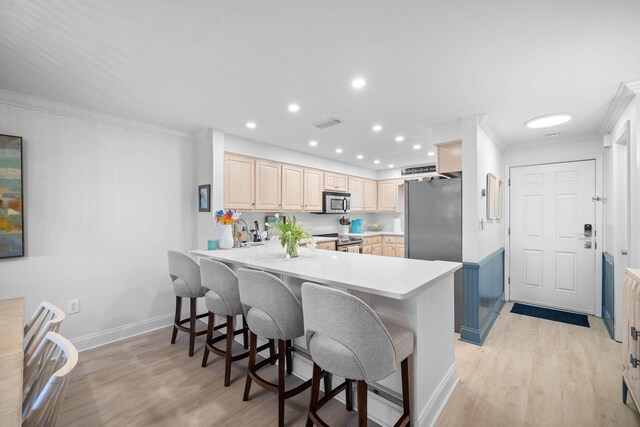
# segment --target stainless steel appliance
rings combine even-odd
[[[363,239],[362,237],[354,236],[339,235],[338,233],[329,233],[325,234],[318,234],[313,237],[329,237],[336,238],[336,249],[337,251],[358,253],[362,253],[362,247]]]
[[[451,261],[462,262],[462,193],[461,178],[443,179],[435,179],[405,182],[405,257],[415,259]],[[455,330],[459,332],[462,322],[462,270],[458,270],[454,276],[455,322]]]
[[[338,192],[323,192],[323,213],[350,213],[350,193]]]

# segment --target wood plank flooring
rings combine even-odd
[[[591,328],[584,328],[509,313],[512,305],[507,303],[483,347],[456,341],[456,354],[461,381],[439,419],[438,426],[640,426],[640,416],[631,403],[623,405],[621,401],[621,345],[608,337],[600,318],[589,317]],[[224,362],[222,358],[210,356],[209,366],[200,368],[204,339],[200,336],[196,343],[196,355],[192,358],[187,357],[188,335],[179,333],[176,345],[170,345],[171,327],[81,353],[79,363],[69,385],[59,420],[59,426],[228,426],[275,426],[277,422],[277,397],[253,384],[250,402],[241,402],[247,359],[233,364],[230,388],[223,387]],[[309,396],[308,391],[286,402],[286,423],[290,426],[304,426]],[[338,401],[324,407],[321,415],[334,426],[357,425],[356,413],[348,414]]]

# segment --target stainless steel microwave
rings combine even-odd
[[[346,213],[350,212],[350,193],[338,192],[323,192],[323,213]]]

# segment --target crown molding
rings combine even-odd
[[[124,118],[46,99],[13,92],[0,89],[0,104],[66,117],[77,119],[85,121],[159,136],[186,142],[193,142],[194,138],[194,133],[177,130]]]
[[[504,139],[493,123],[485,113],[484,115],[480,116],[478,123],[481,128],[491,139],[498,147],[501,151],[507,148],[507,145]]]
[[[586,140],[602,141],[602,136],[598,134],[586,134],[584,135],[580,135],[561,138],[553,138],[534,140],[533,141],[511,144],[506,148],[505,153],[509,153],[525,149],[529,149],[539,147],[552,146],[556,147],[560,144],[567,143],[578,143],[583,142]]]
[[[615,124],[636,94],[640,93],[640,80],[621,83],[616,94],[612,100],[600,126],[601,131],[603,134],[607,134],[611,133]]]

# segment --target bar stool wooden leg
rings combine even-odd
[[[273,339],[269,339],[269,357],[273,359],[271,363],[273,365],[275,365],[276,361],[275,357],[274,359],[275,351],[275,342]]]
[[[226,329],[226,343],[225,366],[225,375],[224,386],[227,387],[230,385],[230,372],[232,360],[232,344],[234,339],[234,335],[233,316],[227,316]]]
[[[325,395],[330,393],[332,390],[332,382],[333,374],[330,373],[325,371],[324,374],[323,378],[324,382],[324,391]]]
[[[208,322],[206,339],[206,343],[210,343],[212,341],[215,317],[214,313],[208,312]],[[205,345],[203,359],[201,366],[206,368],[209,354],[209,349],[207,345]]]
[[[285,341],[286,351],[285,355],[286,357],[286,369],[287,375],[291,375],[292,373],[292,349],[291,340],[287,340]]]
[[[176,296],[176,306],[174,322],[174,326],[172,335],[171,344],[175,344],[176,339],[178,330],[177,326],[180,322],[181,310],[182,302],[182,298],[178,296]]]
[[[367,411],[367,393],[368,387],[366,382],[362,380],[357,380],[357,387],[358,419],[358,427],[366,427],[368,418]]]
[[[345,393],[346,397],[346,407],[347,411],[351,412],[353,409],[353,395],[352,384],[353,380],[345,379],[346,385]]]
[[[285,340],[278,340],[278,409],[278,423],[279,427],[283,427],[284,423],[285,381],[285,374],[286,366],[285,368],[286,360],[287,344]]]
[[[412,387],[411,381],[412,373],[412,356],[410,356],[401,362],[401,372],[403,395],[403,415],[397,423],[396,427],[410,426],[412,399],[411,393]]]
[[[194,348],[196,332],[195,328],[196,326],[196,306],[197,298],[190,298],[190,329],[189,333],[190,337],[189,346],[189,356],[192,357],[194,353]]]
[[[243,326],[243,340],[244,348],[247,349],[249,348],[249,344],[248,333],[249,331],[245,316],[244,317],[244,313],[242,316]]]
[[[252,380],[250,375],[250,371],[255,367],[256,352],[257,342],[257,335],[250,331],[250,344],[248,365],[247,374],[244,393],[243,397],[243,401],[248,401],[249,394],[251,386]]]
[[[319,398],[320,385],[321,373],[321,369],[318,365],[314,363],[313,368],[312,382],[311,389],[311,395],[310,402],[309,411],[306,423],[306,427],[312,427],[314,424],[312,417],[312,413],[315,417],[315,412],[317,409],[317,405]]]

